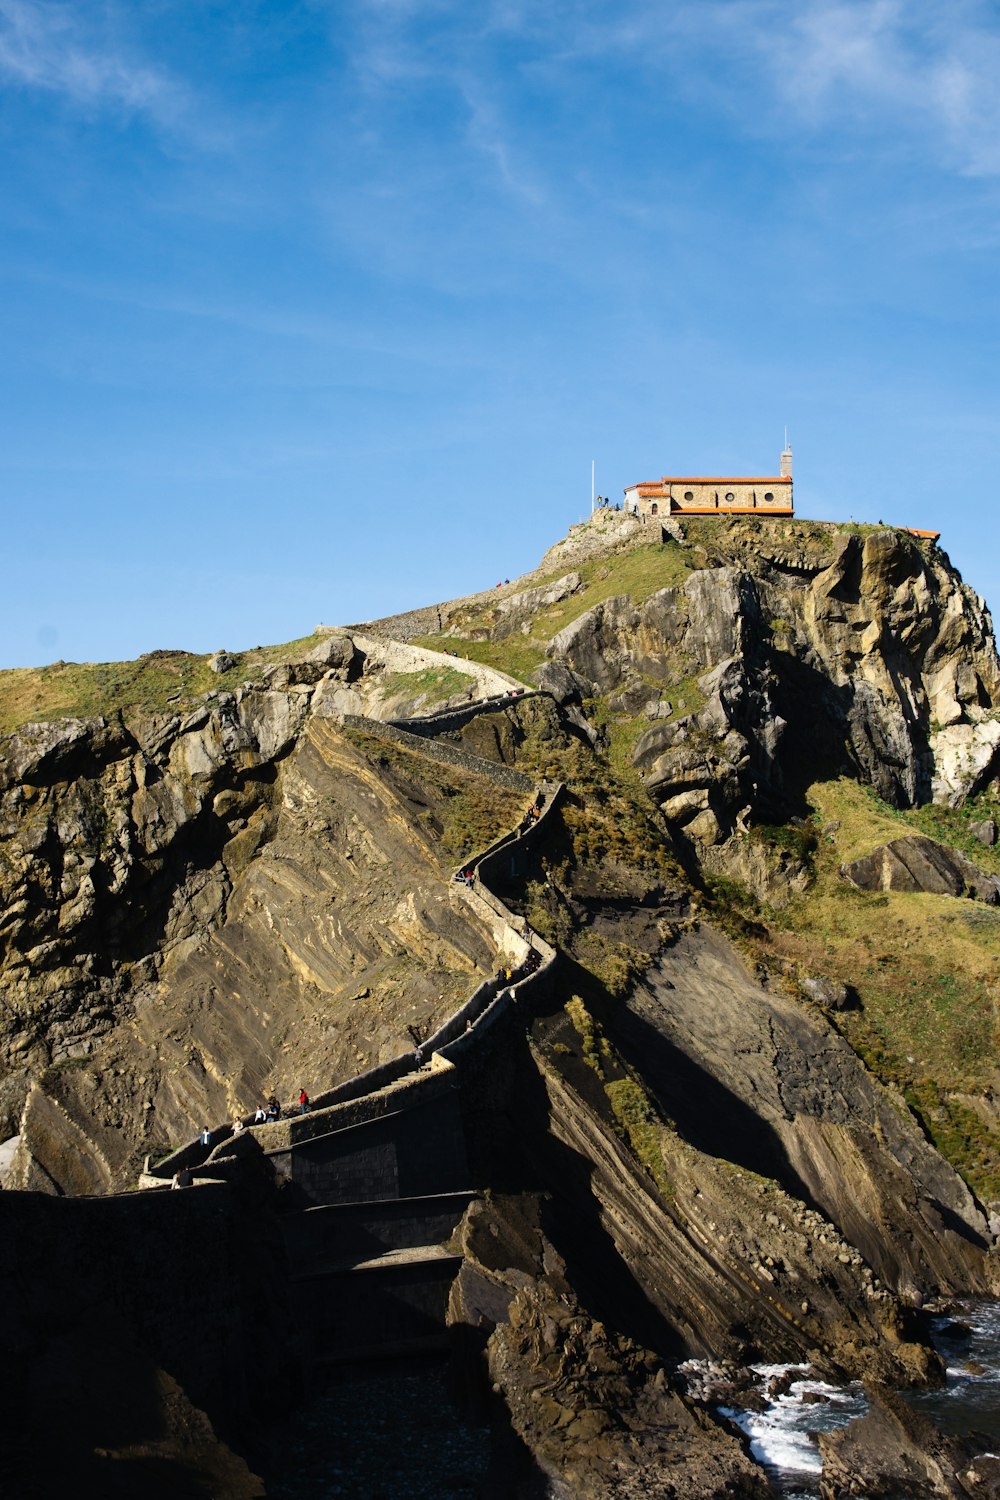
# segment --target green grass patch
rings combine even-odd
[[[964,816],[947,809],[893,810],[859,784],[842,779],[814,785],[808,792],[819,837],[811,856],[814,884],[780,912],[766,912],[767,927],[755,926],[752,940],[766,960],[769,951],[801,973],[828,977],[853,986],[861,999],[861,1010],[839,1013],[836,1024],[872,1073],[901,1092],[929,1137],[977,1191],[991,1197],[1000,1192],[1000,1135],[957,1096],[986,1099],[995,1083],[1000,987],[1000,911],[970,901],[921,893],[857,891],[840,876],[841,865],[906,832],[920,831],[962,848],[985,867],[997,868],[993,861],[977,856],[993,854],[963,833],[963,826],[984,814],[981,805]]]
[[[518,632],[495,640],[489,638],[497,624],[504,627],[493,599],[477,601],[453,619],[451,631],[458,632],[419,637],[415,643],[439,650],[454,649],[464,657],[504,671],[524,681],[545,659],[545,646],[552,637],[599,602],[624,594],[639,602],[663,588],[680,584],[695,564],[687,551],[673,541],[624,551],[607,558],[590,560],[576,569],[581,578],[581,588],[568,598],[539,611],[531,620],[529,635]],[[554,581],[570,570],[563,569],[527,586],[534,587]]]
[[[602,1054],[607,1052],[607,1043],[582,999],[574,995],[565,1004],[564,1008],[570,1020],[581,1039],[581,1048],[584,1061],[603,1078]]]
[[[48,666],[0,671],[0,732],[8,733],[27,723],[70,717],[98,717],[129,710],[148,712],[182,711],[207,692],[215,690],[233,690],[245,681],[258,679],[266,666],[300,659],[324,637],[315,634],[283,644],[234,653],[234,665],[227,673],[215,674],[208,666],[208,656],[179,651],[157,651],[130,661],[99,663],[57,662]]]
[[[609,558],[590,561],[577,568],[583,585],[576,593],[540,612],[533,621],[532,635],[549,639],[597,604],[613,597],[626,595],[636,602],[643,602],[661,589],[682,584],[693,566],[690,554],[676,542],[668,542],[624,551]]]
[[[435,702],[447,699],[461,692],[467,692],[471,685],[471,679],[468,674],[449,666],[435,667],[430,666],[416,671],[391,673],[384,678],[381,685],[385,697],[415,699],[423,697]]]
[[[627,1077],[607,1083],[605,1088],[615,1119],[636,1157],[645,1166],[665,1197],[671,1198],[673,1190],[665,1168],[661,1143],[663,1127],[648,1096],[635,1078]]]
[[[414,637],[413,644],[436,650],[454,650],[463,659],[491,667],[507,674],[528,685],[531,673],[546,660],[544,646],[539,643],[526,644],[523,637],[517,636],[497,641],[468,639],[459,637],[437,635]]]

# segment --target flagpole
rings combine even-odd
[[[591,497],[591,514],[593,515],[595,508],[595,460],[592,459],[592,483],[591,488],[592,492]]]

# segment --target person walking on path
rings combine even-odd
[[[306,1090],[302,1087],[299,1098],[299,1104],[300,1114],[304,1115],[309,1111],[310,1103]]]

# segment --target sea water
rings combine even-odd
[[[764,1411],[753,1411],[737,1407],[719,1407],[720,1413],[734,1421],[747,1436],[752,1456],[765,1467],[771,1479],[784,1494],[803,1500],[818,1498],[818,1480],[823,1468],[818,1445],[819,1434],[845,1425],[867,1411],[867,1401],[859,1383],[838,1387],[809,1375],[810,1366],[762,1365],[752,1366],[758,1381],[758,1390],[764,1397],[775,1377],[795,1376],[786,1392],[768,1400]]]
[[[820,1434],[846,1425],[868,1409],[864,1391],[858,1382],[838,1387],[810,1377],[809,1366],[760,1365],[752,1367],[758,1379],[758,1389],[768,1402],[761,1412],[730,1406],[717,1409],[736,1423],[747,1436],[753,1456],[764,1465],[774,1485],[791,1500],[818,1500],[818,1482],[823,1468],[817,1441]],[[945,1388],[905,1393],[912,1406],[950,1435],[965,1435],[973,1431],[993,1440],[991,1450],[1000,1450],[1000,1302],[983,1300],[957,1303],[952,1315],[934,1320],[931,1336],[946,1365],[947,1382]],[[794,1376],[787,1392],[767,1400],[767,1392],[775,1378],[787,1374]]]

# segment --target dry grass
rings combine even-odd
[[[680,584],[695,564],[690,554],[674,542],[627,550],[608,558],[589,561],[578,568],[583,586],[570,597],[539,611],[531,620],[529,634],[519,632],[496,640],[480,638],[491,633],[500,619],[494,599],[477,602],[457,617],[451,629],[458,632],[421,637],[415,642],[436,649],[454,649],[468,659],[489,665],[526,681],[533,670],[545,660],[545,648],[552,637],[598,603],[623,594],[640,603],[662,588]],[[565,569],[541,580],[545,584],[565,575]]]
[[[8,733],[26,723],[68,717],[106,716],[120,710],[181,711],[209,690],[232,690],[245,681],[257,678],[266,666],[301,659],[322,636],[312,635],[280,645],[256,648],[234,655],[234,666],[224,675],[211,672],[207,656],[178,651],[157,651],[130,661],[93,664],[58,662],[48,666],[0,671],[0,732]]]
[[[1000,1197],[1000,1134],[988,1124],[989,1109],[977,1114],[960,1095],[983,1099],[1000,1081],[996,1063],[1000,990],[1000,911],[969,901],[920,893],[856,891],[841,878],[840,866],[892,838],[926,826],[928,809],[898,814],[858,784],[843,780],[815,785],[808,793],[820,824],[841,823],[834,833],[821,835],[814,855],[815,881],[806,894],[793,900],[781,913],[767,912],[763,950],[791,962],[800,973],[831,977],[855,988],[862,1009],[837,1016],[837,1025],[875,1074],[902,1092],[939,1148],[985,1197]],[[962,824],[963,816],[935,810],[930,814],[939,835]]]

